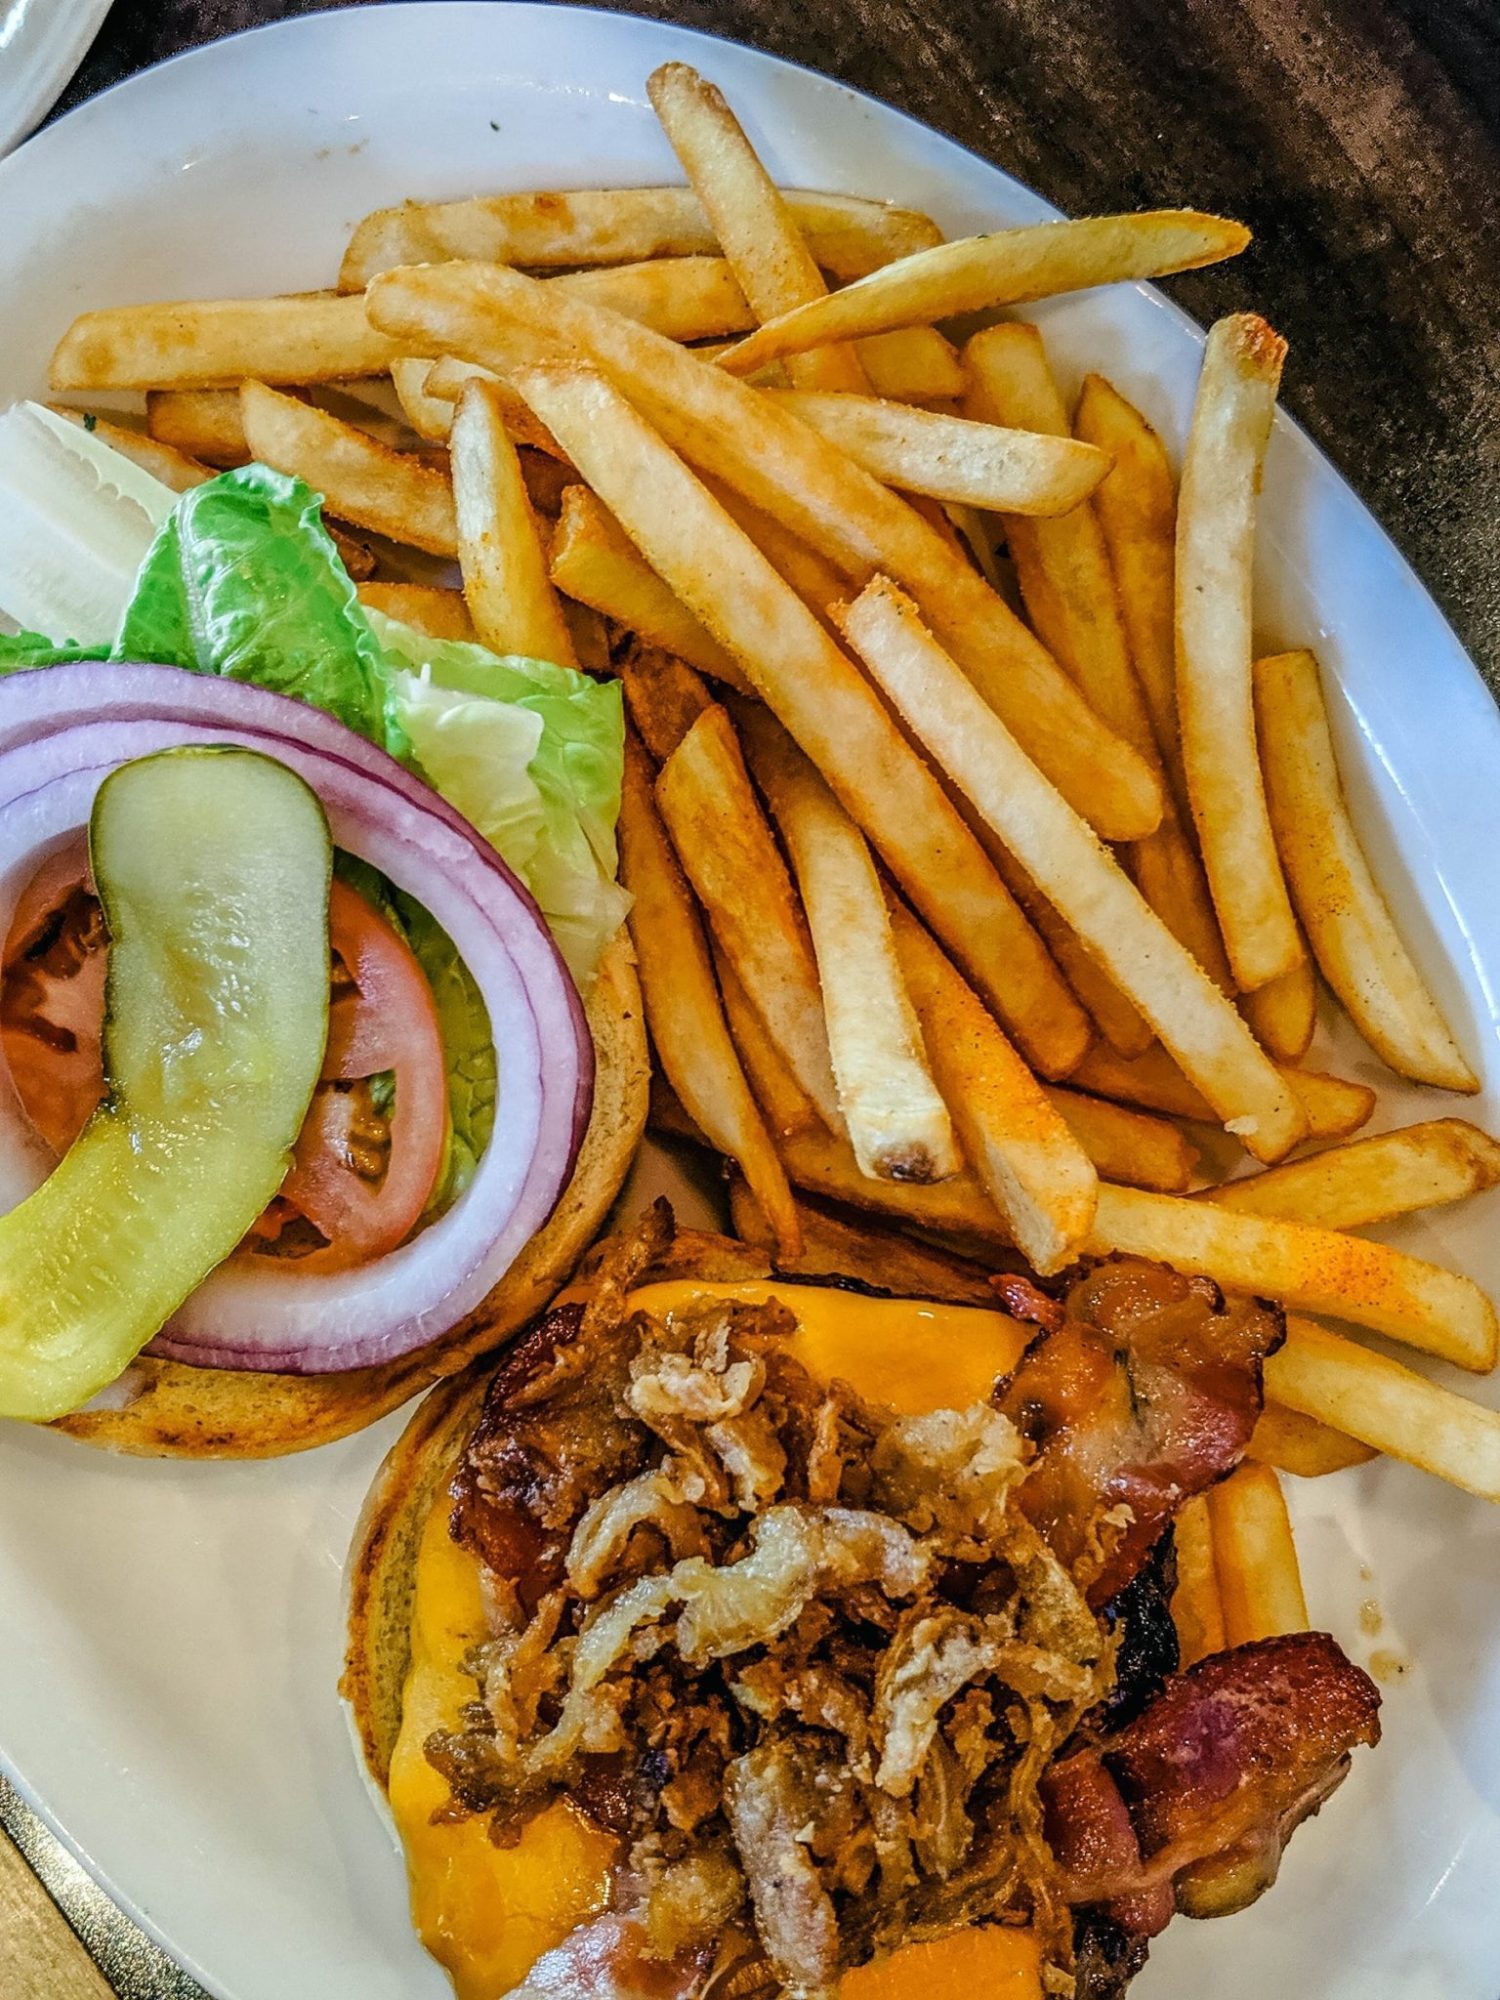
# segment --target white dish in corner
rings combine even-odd
[[[71,80],[109,10],[111,0],[0,0],[0,157],[18,144],[46,115]]]
[[[223,2000],[442,2000],[447,1984],[408,1930],[400,1863],[356,1772],[338,1703],[342,1558],[365,1490],[398,1419],[303,1459],[240,1467],[107,1460],[51,1434],[6,1427],[0,1445],[0,1758],[109,1890]],[[724,86],[774,170],[792,183],[888,196],[929,209],[951,233],[1051,214],[1037,196],[932,132],[839,86],[746,50],[624,15],[436,1],[305,17],[185,56],[80,108],[0,167],[1,402],[42,389],[50,346],[79,309],[140,298],[286,291],[329,283],[350,225],[369,208],[409,195],[679,179],[643,94],[646,75],[664,58],[690,58]],[[1500,1515],[1391,1463],[1299,1487],[1295,1500],[1313,1613],[1361,1660],[1378,1647],[1411,1663],[1386,1696],[1386,1740],[1293,1846],[1279,1886],[1250,1912],[1222,1924],[1174,1924],[1134,1991],[1143,1999],[1494,2000],[1500,1985]],[[1361,820],[1400,908],[1488,1085],[1476,1117],[1500,1116],[1494,994],[1500,971],[1500,907],[1492,877],[1500,830],[1500,723],[1483,686],[1416,578],[1325,459],[1283,421],[1267,469],[1260,604],[1267,640],[1316,642],[1339,688],[1336,719]],[[1103,367],[1180,447],[1202,338],[1158,293],[1126,287],[1041,309],[1061,372]],[[1500,1289],[1500,1246],[1484,1205],[1403,1224],[1400,1237]],[[1414,1095],[1388,1092],[1386,1122],[1414,1116]],[[1339,1066],[1373,1077],[1374,1065],[1346,1043]],[[1364,1601],[1381,1607],[1379,1637],[1361,1631]]]

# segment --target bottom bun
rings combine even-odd
[[[573,1174],[550,1219],[479,1308],[441,1338],[386,1364],[328,1375],[302,1376],[204,1368],[141,1357],[121,1380],[114,1407],[95,1406],[59,1420],[53,1427],[89,1445],[136,1455],[242,1459],[276,1457],[333,1441],[367,1426],[501,1342],[530,1320],[558,1289],[596,1235],[623,1181],[644,1130],[650,1073],[640,993],[631,949],[623,934],[604,959],[585,1005],[596,1054],[596,1082],[590,1121]]]

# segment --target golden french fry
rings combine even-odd
[[[58,415],[99,437],[103,442],[176,492],[184,492],[214,477],[215,469],[156,437],[114,422],[105,417],[54,404],[49,406]]]
[[[647,1017],[659,1062],[690,1117],[717,1148],[736,1160],[771,1223],[779,1247],[790,1257],[800,1250],[800,1232],[789,1186],[730,1039],[696,905],[654,806],[650,768],[637,741],[627,738],[620,824],[621,877],[633,900],[628,922],[638,959]]]
[[[1227,1648],[1283,1634],[1308,1630],[1309,1620],[1295,1543],[1278,1474],[1269,1466],[1247,1462],[1209,1492],[1208,1499]]]
[[[1260,317],[1244,313],[1217,322],[1207,340],[1183,470],[1176,541],[1176,682],[1182,758],[1199,842],[1230,964],[1240,989],[1253,990],[1294,969],[1303,954],[1269,820],[1257,751],[1251,676],[1251,591],[1258,493],[1286,345]]]
[[[1199,1198],[1243,1214],[1280,1217],[1340,1230],[1362,1229],[1407,1213],[1460,1200],[1500,1184],[1500,1143],[1467,1121],[1450,1118],[1421,1123],[1326,1150],[1305,1159],[1207,1190]]]
[[[962,1168],[947,1107],[928,1067],[921,1030],[903,979],[884,893],[864,836],[803,754],[765,708],[746,704],[738,720],[752,774],[770,806],[795,872],[816,954],[830,1054],[842,1117],[861,1171],[871,1177],[925,1182],[945,1179]]]
[[[1074,420],[1074,434],[1110,455],[1112,469],[1092,497],[1108,548],[1133,662],[1149,709],[1159,749],[1175,782],[1180,810],[1188,812],[1187,792],[1182,782],[1175,681],[1174,592],[1176,516],[1176,489],[1165,446],[1144,417],[1103,377],[1092,373],[1085,380]]]
[[[831,1135],[821,1125],[784,1135],[779,1150],[792,1184],[811,1194],[994,1251],[1015,1249],[1011,1231],[973,1173],[966,1171],[940,1183],[923,1184],[873,1179],[862,1174],[846,1137]]]
[[[318,294],[262,299],[189,302],[111,308],[81,315],[64,335],[52,357],[49,379],[54,390],[177,389],[235,386],[247,378],[281,385],[326,382],[382,373],[405,349],[369,324],[362,300]]]
[[[908,584],[987,701],[1002,714],[1026,749],[1106,838],[1135,839],[1155,829],[1161,814],[1161,786],[1142,760],[1096,717],[1076,687],[955,546],[906,502],[787,411],[649,330],[512,270],[471,263],[392,272],[372,283],[368,308],[379,324],[462,357],[515,372],[516,335],[589,357],[676,450],[735,488],[833,561],[857,585],[878,570]]]
[[[1026,428],[1006,428],[996,421],[972,421],[856,394],[828,394],[797,389],[767,392],[887,484],[944,500],[1017,515],[1062,515],[1086,498],[1109,467],[1104,455],[1069,438],[1041,436]]]
[[[963,393],[964,375],[956,347],[933,327],[912,327],[853,344],[875,396],[894,402],[922,404],[950,402]],[[786,388],[788,377],[779,363],[750,378],[758,387]],[[732,342],[707,342],[694,350],[706,361],[715,361],[732,347]]]
[[[599,499],[582,484],[567,488],[551,548],[551,577],[560,590],[642,637],[647,643],[677,657],[702,673],[748,693],[748,683],[736,662],[650,566]]]
[[[633,642],[619,660],[619,673],[630,719],[654,760],[659,764],[667,760],[699,718],[712,704],[712,698],[698,674],[681,660],[659,649]]]
[[[1205,1097],[1192,1086],[1164,1049],[1157,1045],[1138,1058],[1127,1059],[1096,1043],[1076,1066],[1069,1078],[1070,1085],[1104,1097],[1193,1120],[1210,1121],[1215,1116]],[[1309,1139],[1345,1139],[1367,1122],[1376,1107],[1376,1093],[1366,1085],[1290,1066],[1281,1066],[1281,1075],[1302,1106]]]
[[[779,1144],[795,1135],[815,1130],[826,1135],[828,1130],[811,1098],[802,1089],[750,999],[722,948],[714,941],[713,954],[730,1035],[756,1099]]]
[[[778,1268],[801,1275],[852,1278],[900,1297],[995,1308],[996,1296],[984,1267],[956,1255],[921,1243],[884,1226],[854,1224],[803,1202],[797,1204],[804,1249],[794,1266],[778,1260]],[[733,1229],[740,1240],[774,1251],[774,1241],[758,1204],[741,1177],[731,1177],[729,1198]]]
[[[928,768],[907,745],[870,686],[814,617],[655,432],[602,377],[575,366],[522,372],[517,384],[563,439],[587,479],[655,569],[721,642],[733,652],[757,691],[816,764],[943,940],[955,951],[1036,1066],[1048,1074],[1065,1074],[1082,1051],[1075,1024],[1088,1031],[1049,957]]]
[[[1206,1496],[1197,1495],[1189,1499],[1178,1512],[1174,1522],[1177,1582],[1170,1606],[1177,1632],[1183,1668],[1225,1649],[1224,1612],[1219,1590],[1211,1521]]]
[[[1443,1088],[1473,1093],[1480,1086],[1400,937],[1355,833],[1344,795],[1313,654],[1299,650],[1261,660],[1254,668],[1255,698],[1271,823],[1297,906],[1321,971],[1370,1045],[1398,1074]]]
[[[962,395],[963,374],[956,348],[933,327],[914,327],[881,335],[856,343],[856,351],[874,392],[879,398],[906,403],[938,402]]]
[[[847,596],[847,588],[836,569],[815,550],[810,548],[778,521],[764,513],[738,493],[702,473],[701,481],[727,514],[804,603],[832,632],[831,609]]]
[[[456,404],[470,382],[478,380],[492,387],[501,400],[508,432],[517,443],[528,444],[566,463],[561,447],[510,386],[505,374],[447,355],[428,364],[423,393],[429,404]],[[527,365],[549,358],[540,342],[521,335],[501,358],[508,367]]]
[[[1186,1193],[1191,1184],[1198,1153],[1178,1127],[1166,1120],[1069,1088],[1047,1087],[1049,1099],[1104,1179],[1166,1193]]]
[[[361,291],[377,274],[402,265],[469,259],[535,268],[588,266],[714,252],[719,244],[695,192],[681,187],[651,187],[510,194],[441,203],[410,203],[374,212],[357,225],[339,273],[341,291]],[[787,189],[785,198],[820,267],[844,282],[942,240],[940,230],[924,215],[862,198]]]
[[[684,870],[707,913],[714,937],[800,1086],[833,1131],[842,1127],[831,1063],[817,965],[804,915],[786,866],[751,785],[731,720],[722,706],[707,707],[664,763],[656,782],[657,805]]]
[[[1267,1401],[1256,1424],[1247,1451],[1248,1458],[1284,1473],[1306,1478],[1320,1477],[1366,1463],[1378,1455],[1373,1449],[1318,1420]]]
[[[1091,1252],[1144,1256],[1186,1273],[1211,1277],[1228,1290],[1270,1296],[1299,1311],[1323,1313],[1381,1333],[1478,1373],[1494,1367],[1498,1355],[1495,1307],[1473,1281],[1387,1246],[1308,1224],[1236,1212],[1212,1203],[1109,1185],[1101,1186]]]
[[[1142,898],[1088,828],[1031,763],[925,628],[907,598],[879,578],[840,617],[843,630],[901,715],[1148,1021],[1218,1114],[1258,1158],[1278,1159],[1305,1134],[1307,1124],[1299,1104],[1233,1008]]]
[[[366,605],[434,639],[473,643],[478,638],[461,591],[434,586],[403,583],[365,582],[359,586],[358,595]]]
[[[297,476],[323,495],[329,511],[356,525],[437,555],[454,556],[458,544],[451,486],[444,475],[410,455],[394,452],[362,431],[314,407],[257,382],[245,382],[240,393],[245,433],[253,457],[281,472]]]
[[[451,431],[454,413],[453,403],[431,396],[426,385],[434,362],[420,357],[400,357],[391,363],[391,379],[399,402],[409,424],[419,437],[438,443],[446,443]]]
[[[1242,225],[1192,211],[1167,210],[1011,228],[952,242],[918,252],[763,326],[732,350],[720,365],[746,375],[771,362],[834,341],[848,340],[1115,282],[1157,277],[1209,264],[1239,253],[1251,239]]]
[[[1071,1130],[971,988],[904,906],[893,900],[891,914],[902,974],[921,1025],[928,1056],[973,1170],[1029,1263],[1041,1274],[1057,1272],[1078,1257],[1092,1225],[1098,1190],[1097,1173]]]
[[[1291,1317],[1285,1345],[1266,1361],[1266,1390],[1288,1408],[1320,1420],[1378,1451],[1428,1472],[1483,1499],[1500,1504],[1500,1413],[1455,1394],[1396,1362],[1311,1321]]]
[[[1317,1010],[1317,980],[1312,961],[1305,956],[1293,969],[1240,997],[1240,1011],[1267,1052],[1280,1062],[1297,1063],[1305,1056],[1315,1033]]]
[[[770,178],[722,93],[685,63],[662,64],[648,79],[647,94],[759,323],[828,294],[826,283],[786,200]],[[869,382],[854,353],[849,348],[826,348],[796,358],[788,367],[794,383],[809,389],[853,392],[868,391]]]
[[[732,259],[708,255],[665,258],[566,273],[551,281],[589,301],[639,320],[676,341],[690,341],[717,337],[758,323]]]
[[[244,464],[250,455],[244,433],[238,388],[222,389],[148,391],[146,398],[147,426],[153,437],[197,460],[220,469]]]
[[[522,475],[516,448],[506,431],[501,409],[489,385],[471,382],[456,407],[451,434],[452,493],[465,600],[481,642],[495,652],[549,660],[564,666],[577,666],[568,626],[550,579],[540,533]]]
[[[1096,509],[1086,501],[1061,518],[1045,520],[1006,516],[1007,540],[1023,596],[1039,636],[1080,685],[1097,712],[1165,783],[1159,745],[1132,655],[1106,539]],[[969,414],[991,422],[1017,425],[1059,441],[1070,440],[1068,413],[1049,366],[1039,329],[1018,321],[976,333],[963,352],[970,385],[965,407]],[[1142,895],[1216,984],[1228,988],[1229,975],[1206,879],[1166,785],[1158,830],[1131,848],[1125,862]]]

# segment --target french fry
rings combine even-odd
[[[238,389],[220,389],[149,391],[146,397],[147,427],[153,437],[197,460],[220,469],[244,464],[249,456],[241,413]]]
[[[747,693],[749,685],[735,661],[644,559],[608,510],[588,488],[577,483],[567,489],[551,547],[550,575],[558,589],[711,677]]]
[[[995,1309],[996,1297],[985,1268],[971,1261],[916,1241],[885,1227],[856,1225],[801,1201],[797,1205],[804,1249],[793,1267],[778,1260],[778,1268],[798,1275],[853,1278],[902,1298],[928,1299]],[[776,1247],[763,1214],[744,1181],[737,1174],[730,1180],[730,1206],[733,1230],[741,1240],[772,1251]]]
[[[1209,1122],[1215,1116],[1205,1097],[1191,1085],[1164,1049],[1157,1045],[1137,1059],[1127,1059],[1095,1043],[1068,1077],[1071,1085],[1103,1097],[1189,1119]],[[1375,1108],[1377,1094],[1366,1085],[1290,1066],[1282,1066],[1281,1075],[1302,1106],[1309,1139],[1344,1139],[1367,1123]]]
[[[796,389],[769,393],[885,483],[942,500],[1018,515],[1050,516],[1064,514],[1089,495],[1109,467],[1103,455],[1069,438],[1040,436],[1029,430],[939,414],[867,396],[819,393]]]
[[[403,623],[431,638],[473,643],[477,636],[461,591],[434,586],[403,583],[367,582],[359,586],[358,596],[367,606]]]
[[[1218,321],[1207,340],[1184,465],[1176,541],[1176,646],[1178,714],[1183,762],[1199,843],[1231,968],[1239,988],[1249,992],[1294,969],[1304,955],[1273,838],[1258,759],[1252,686],[1251,591],[1257,504],[1262,465],[1272,426],[1285,344],[1260,317],[1244,314]]]
[[[119,307],[83,314],[73,322],[53,353],[49,380],[54,391],[233,387],[248,379],[283,385],[336,381],[382,373],[405,349],[369,324],[362,300],[320,294],[262,299],[206,301]]]
[[[52,404],[53,412],[89,432],[177,493],[187,491],[213,477],[213,468],[153,436],[114,422],[105,417]]]
[[[446,443],[451,431],[454,414],[454,403],[433,396],[428,392],[427,381],[433,365],[430,359],[419,357],[399,357],[391,363],[391,379],[406,419],[418,436],[433,442]]]
[[[504,374],[449,356],[427,364],[423,393],[428,403],[456,405],[471,381],[480,381],[491,387],[501,403],[507,430],[515,442],[533,447],[566,464],[565,457],[556,441],[510,386]],[[546,358],[540,343],[521,335],[502,358],[508,367],[526,365]]]
[[[971,988],[904,906],[893,900],[891,912],[901,971],[921,1025],[928,1057],[974,1171],[1030,1265],[1043,1275],[1055,1272],[1077,1259],[1094,1219],[1098,1175],[1071,1130]]]
[[[859,585],[877,570],[909,585],[982,693],[1012,727],[1019,741],[1106,838],[1134,839],[1155,829],[1161,814],[1161,786],[1139,757],[1097,718],[1075,686],[966,559],[912,507],[787,411],[651,331],[514,271],[472,264],[391,272],[371,285],[369,309],[380,325],[488,366],[509,360],[519,335],[588,357],[676,450],[727,483],[810,543]]]
[[[872,1177],[926,1182],[944,1179],[962,1167],[946,1105],[928,1066],[922,1035],[902,974],[883,889],[864,837],[806,758],[764,707],[746,705],[739,722],[750,769],[771,808],[797,878],[817,960],[828,1043],[842,1117],[861,1171]]]
[[[963,393],[964,377],[957,349],[934,327],[913,327],[855,343],[855,349],[875,396],[892,402],[921,404],[950,402]],[[780,364],[774,364],[751,379],[757,387],[786,388],[787,376]],[[705,361],[715,361],[735,343],[705,342],[694,350]]]
[[[1189,809],[1182,777],[1175,680],[1175,588],[1176,487],[1164,444],[1143,416],[1103,377],[1093,373],[1085,378],[1074,420],[1074,434],[1110,455],[1113,468],[1092,496],[1108,549],[1133,662],[1149,710],[1159,749],[1177,788],[1178,805],[1185,814]]]
[[[1166,1193],[1184,1193],[1190,1188],[1198,1153],[1180,1129],[1170,1122],[1073,1089],[1049,1086],[1046,1094],[1103,1179]]]
[[[1318,1420],[1267,1401],[1254,1428],[1247,1451],[1248,1458],[1284,1473],[1303,1478],[1320,1477],[1366,1463],[1377,1455],[1373,1449]]]
[[[1494,1367],[1498,1355],[1495,1307],[1473,1281],[1386,1246],[1304,1223],[1240,1213],[1210,1203],[1105,1184],[1101,1188],[1091,1253],[1134,1255],[1161,1262],[1185,1273],[1211,1277],[1228,1290],[1274,1297],[1294,1310],[1326,1314],[1386,1335],[1436,1357],[1480,1373]]]
[[[1297,1063],[1305,1056],[1315,1033],[1317,1012],[1317,978],[1312,962],[1305,956],[1295,967],[1240,998],[1240,1011],[1267,1052],[1280,1062]]]
[[[704,255],[664,258],[566,273],[551,281],[594,303],[639,320],[676,341],[691,341],[716,337],[755,325],[757,320],[731,258]]]
[[[494,652],[549,660],[564,666],[577,666],[570,632],[552,584],[538,526],[526,489],[516,448],[506,431],[500,407],[489,384],[470,383],[456,407],[451,434],[452,495],[465,600],[481,642]]]
[[[1080,685],[1097,712],[1165,783],[1160,749],[1132,655],[1106,539],[1094,507],[1086,501],[1055,521],[1006,516],[1007,540],[1023,596],[1039,636]],[[1039,330],[1019,321],[976,333],[963,352],[970,385],[965,407],[970,414],[989,422],[1017,425],[1060,442],[1070,438],[1068,413],[1049,366]],[[1207,881],[1166,786],[1160,827],[1129,850],[1128,868],[1142,895],[1216,984],[1228,989],[1229,974]]]
[[[1213,263],[1242,251],[1250,233],[1237,223],[1191,211],[1165,210],[1009,228],[923,250],[762,326],[728,354],[720,364],[736,374],[749,374],[769,363],[835,341],[849,340],[1110,283],[1152,278]]]
[[[810,1194],[981,1247],[987,1252],[1011,1251],[1015,1248],[1009,1228],[973,1173],[966,1171],[942,1182],[925,1184],[872,1179],[861,1173],[847,1138],[830,1134],[823,1126],[793,1132],[781,1140],[781,1156],[792,1183]]]
[[[730,1034],[755,1097],[779,1144],[796,1135],[816,1130],[826,1135],[828,1129],[811,1098],[804,1092],[772,1038],[720,945],[713,943],[713,955]]]
[[[1321,971],[1370,1045],[1398,1074],[1442,1088],[1474,1093],[1480,1086],[1398,933],[1354,830],[1344,795],[1313,654],[1299,650],[1258,661],[1254,671],[1255,698],[1271,823],[1297,906]]]
[[[246,435],[252,457],[284,473],[296,475],[323,495],[330,511],[356,525],[436,555],[453,556],[457,548],[457,528],[449,479],[411,455],[396,453],[358,429],[314,407],[257,382],[245,382],[240,393]]]
[[[877,397],[904,403],[938,402],[959,396],[963,388],[963,372],[956,348],[933,327],[916,327],[876,336],[856,344],[856,351]]]
[[[700,474],[703,484],[729,516],[798,596],[831,629],[830,610],[847,595],[847,587],[835,567],[770,515],[765,514],[737,492],[708,476]]]
[[[954,950],[1039,1070],[1064,1075],[1081,1053],[1074,1022],[1083,1023],[1052,962],[934,777],[901,736],[872,689],[813,616],[644,420],[599,375],[567,366],[523,372],[517,384],[564,440],[590,485],[611,509],[653,567],[736,658],[759,693],[814,762],[944,941]]]
[[[1034,767],[924,627],[909,600],[879,578],[842,614],[841,627],[897,710],[1148,1021],[1221,1118],[1259,1159],[1278,1159],[1305,1134],[1307,1122],[1299,1104],[1229,1003],[1146,903],[1083,822]]]
[[[1418,1210],[1455,1202],[1500,1184],[1500,1143],[1466,1121],[1449,1118],[1422,1123],[1329,1149],[1308,1158],[1207,1190],[1198,1197],[1238,1213],[1285,1218],[1332,1229],[1357,1230]]]
[[[663,650],[633,642],[619,661],[619,673],[630,719],[657,764],[665,762],[713,701],[700,676],[682,661]]]
[[[1225,1648],[1224,1612],[1219,1590],[1211,1521],[1205,1495],[1195,1495],[1180,1508],[1174,1523],[1177,1582],[1170,1606],[1178,1637],[1183,1669]]]
[[[695,903],[654,806],[650,768],[638,742],[627,736],[620,827],[621,877],[633,900],[628,922],[638,959],[646,1013],[657,1055],[685,1110],[716,1147],[735,1159],[769,1220],[782,1253],[794,1258],[800,1250],[800,1230],[789,1186],[730,1039]]]
[[[463,259],[541,269],[613,264],[717,251],[719,243],[695,193],[682,187],[654,187],[509,194],[442,203],[408,203],[374,212],[357,226],[344,257],[339,279],[341,291],[362,291],[378,273],[400,266]],[[862,198],[787,189],[783,194],[820,267],[844,282],[941,241],[941,231],[924,215]]]
[[[1374,1450],[1420,1468],[1483,1499],[1500,1504],[1500,1413],[1455,1394],[1396,1362],[1311,1321],[1289,1317],[1286,1344],[1266,1361],[1266,1390],[1282,1404],[1348,1434]]]
[[[827,285],[786,201],[768,175],[723,94],[688,65],[674,62],[661,65],[648,79],[647,94],[759,323],[827,295]],[[808,389],[859,393],[869,389],[868,379],[851,348],[830,347],[796,357],[787,368],[794,383]]]
[[[1278,1474],[1269,1466],[1246,1463],[1208,1492],[1208,1501],[1227,1648],[1279,1635],[1308,1630],[1309,1618],[1294,1539]]]
[[[706,911],[715,938],[799,1084],[833,1131],[842,1124],[830,1058],[818,971],[806,922],[789,873],[753,791],[731,720],[724,708],[713,704],[700,715],[663,765],[656,783],[656,801],[683,868]]]

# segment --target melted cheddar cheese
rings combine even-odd
[[[446,1496],[440,1496],[428,1519],[418,1555],[412,1623],[412,1657],[389,1779],[389,1801],[406,1852],[413,1920],[426,1948],[449,1970],[459,2000],[496,2000],[521,1983],[537,1958],[605,1906],[618,1844],[561,1801],[537,1816],[512,1848],[495,1847],[481,1818],[434,1824],[433,1814],[448,1801],[447,1782],[429,1765],[422,1747],[433,1730],[452,1728],[475,1689],[461,1662],[485,1630],[478,1565],[449,1535]],[[781,1298],[799,1319],[787,1349],[819,1379],[845,1378],[865,1396],[909,1415],[987,1398],[996,1377],[1016,1365],[1029,1331],[997,1310],[871,1298],[841,1290],[773,1281],[711,1286],[675,1280],[639,1289],[630,1302],[659,1315],[688,1306],[705,1291],[754,1304]],[[843,2000],[972,2000],[1040,2000],[1037,1954],[1029,1932],[990,1926],[908,1949],[845,1977]]]

